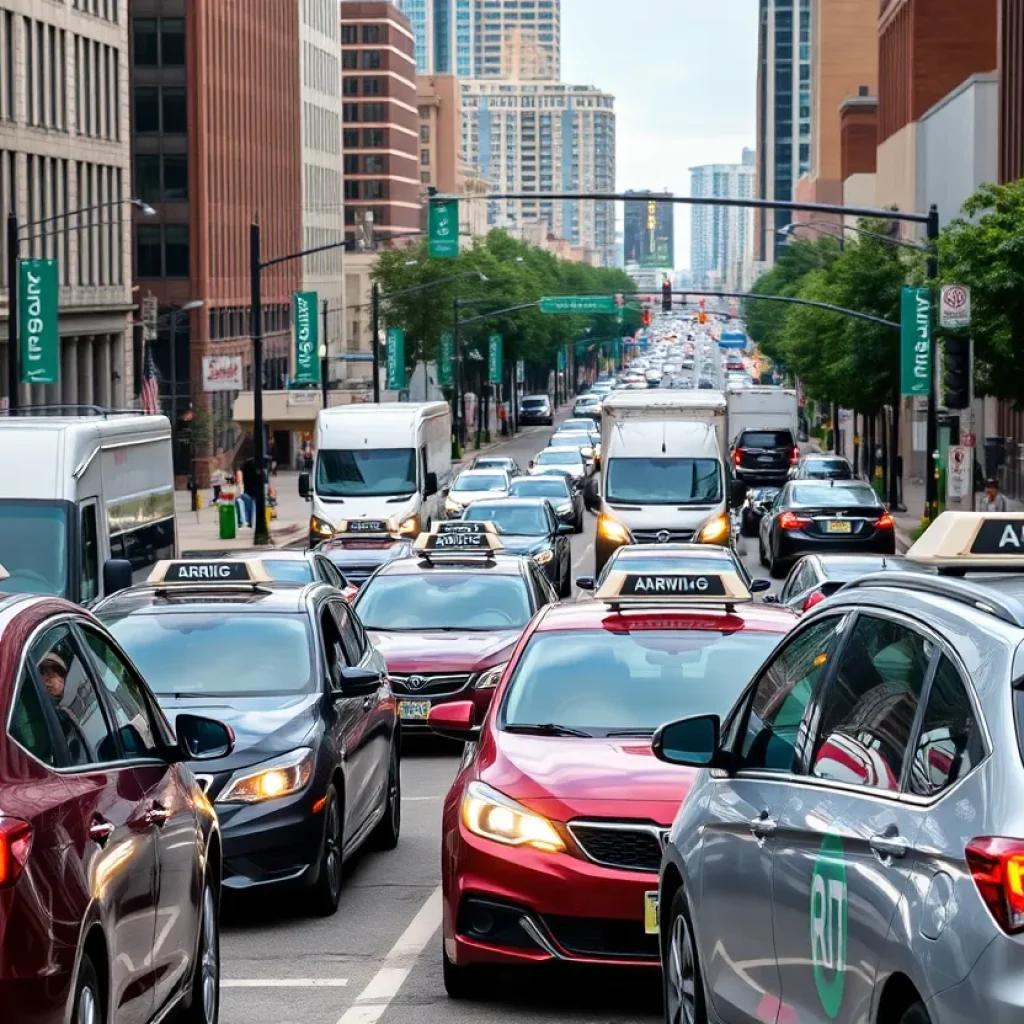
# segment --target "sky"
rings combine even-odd
[[[754,147],[756,108],[757,0],[561,0],[562,80],[570,83],[593,85],[616,96],[617,190],[639,189],[668,190],[683,196],[690,194],[690,167],[704,163],[740,163],[742,147]],[[675,207],[675,264],[679,270],[690,265],[690,219],[688,207]]]

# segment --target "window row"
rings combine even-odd
[[[345,175],[356,174],[380,174],[385,173],[386,162],[384,156],[374,155],[361,156],[353,154],[344,155],[344,171]]]
[[[160,134],[187,133],[187,110],[186,91],[184,87],[174,86],[135,86],[133,93],[134,131],[141,134]]]
[[[342,69],[347,70],[380,70],[383,66],[382,52],[378,50],[342,50]]]
[[[188,278],[190,273],[189,226],[182,224],[155,225],[138,223],[135,227],[135,243],[136,275],[140,278]]]
[[[119,23],[119,0],[72,0],[72,9],[98,17],[115,24]]]
[[[303,82],[306,87],[335,97],[338,92],[339,66],[336,58],[319,47],[308,42],[303,42]]]
[[[317,151],[336,156],[341,149],[340,128],[336,112],[309,102],[303,102],[303,140],[306,147]]]
[[[362,26],[361,38],[362,44],[379,44],[387,41],[387,34],[384,26],[378,24]],[[360,41],[360,26],[353,24],[341,24],[341,40],[343,45],[357,45]]]
[[[184,18],[136,18],[133,23],[133,64],[137,67],[184,67],[186,63],[186,46],[185,23]]]
[[[135,197],[149,203],[176,202],[188,200],[188,154],[177,154],[147,153],[135,155],[133,159],[134,165]]]
[[[342,92],[344,96],[377,96],[382,95],[383,87],[383,80],[376,76],[345,76],[342,83]]]
[[[373,103],[343,103],[343,120],[347,123],[359,122],[366,123],[381,123],[387,120],[385,103],[371,102]]]
[[[368,128],[364,129],[346,128],[343,132],[343,149],[356,149],[385,148],[385,128]]]
[[[302,0],[303,23],[323,35],[337,42],[338,36],[338,5],[337,0]]]
[[[345,199],[363,199],[367,200],[382,199],[387,197],[387,182],[379,180],[357,180],[346,179],[344,185]]]

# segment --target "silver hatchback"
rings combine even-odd
[[[1007,1024],[1024,1020],[1024,575],[992,575],[992,570],[1024,572],[1024,515],[945,513],[906,555],[939,573],[889,572],[856,580],[814,609],[762,666],[724,722],[710,715],[664,725],[654,739],[655,754],[670,763],[704,767],[677,816],[664,854],[659,899],[666,1014],[671,1024],[712,1021],[727,1024],[930,1024]],[[988,574],[978,580],[949,577],[977,570]]]

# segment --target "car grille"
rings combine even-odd
[[[568,829],[589,859],[604,866],[636,871],[657,872],[660,868],[663,844],[663,836],[667,836],[668,830],[651,825],[636,824],[589,823],[569,823]]]
[[[545,914],[543,921],[557,944],[569,953],[578,956],[636,960],[640,961],[657,960],[659,956],[659,939],[657,935],[646,935],[642,921],[612,919],[567,917]]]
[[[395,693],[416,696],[422,695],[437,696],[444,696],[458,693],[467,686],[471,678],[469,674],[415,674],[390,676],[392,687]]]
[[[692,541],[695,531],[689,530],[666,530],[660,531],[645,530],[641,531],[632,531],[633,543],[642,544],[677,543],[688,543]]]

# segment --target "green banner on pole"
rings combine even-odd
[[[502,374],[503,365],[502,350],[502,337],[499,335],[491,335],[489,339],[488,360],[488,381],[492,384],[501,384],[503,379]]]
[[[566,364],[566,351],[564,347],[559,349],[557,355],[557,367],[558,371],[564,371]]]
[[[607,314],[615,314],[619,308],[614,295],[606,296],[571,296],[549,297],[542,298],[539,303],[540,312],[546,314],[570,314],[574,313]]]
[[[59,380],[60,364],[58,266],[56,259],[30,259],[19,262],[19,277],[20,378],[22,383],[35,384],[56,384]]]
[[[906,396],[929,396],[932,378],[931,308],[931,290],[926,287],[906,287],[902,288],[901,303],[901,395]]]
[[[293,295],[293,325],[295,344],[295,370],[293,379],[296,384],[320,384],[320,378],[318,300],[316,291],[295,291]]]
[[[395,391],[403,391],[407,389],[405,355],[405,343],[404,330],[399,328],[389,328],[387,332],[386,345],[386,366],[387,376],[386,385],[387,389]]]
[[[456,258],[459,253],[459,220],[458,201],[455,197],[444,199],[431,199],[429,205],[429,255],[433,258]]]
[[[441,387],[452,387],[454,380],[454,340],[451,333],[442,333],[440,337],[439,350],[437,364],[437,384]]]

